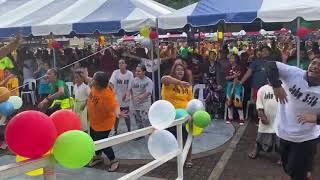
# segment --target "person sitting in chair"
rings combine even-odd
[[[61,109],[67,109],[72,108],[72,99],[69,95],[69,91],[67,86],[65,82],[59,79],[58,78],[58,71],[55,69],[49,69],[46,74],[46,78],[49,84],[49,94],[43,101],[39,103],[38,107],[40,110],[48,115],[50,115],[54,112]]]

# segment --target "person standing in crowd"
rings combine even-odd
[[[8,57],[7,56],[19,46],[22,39],[21,34],[17,34],[15,39],[8,44],[8,45],[1,47],[0,48],[0,81],[3,80],[4,76],[4,69],[10,69],[14,68],[14,66],[12,60]]]
[[[83,131],[87,131],[88,130],[88,126],[87,109],[86,106],[85,108],[86,102],[90,93],[90,86],[84,83],[84,79],[82,75],[82,71],[76,71],[74,75],[74,93],[75,97],[74,101],[74,105],[73,109],[81,119],[82,129]]]
[[[206,107],[207,111],[213,115],[213,117],[217,118],[217,119],[223,116],[223,115],[219,113],[224,106],[224,97],[223,89],[224,73],[221,65],[217,60],[217,55],[215,51],[210,51],[209,53],[209,57],[208,62],[205,63],[202,71],[204,74],[203,78],[206,85],[205,92],[205,99]]]
[[[43,112],[44,112],[48,115],[50,115],[56,111],[62,109],[67,109],[71,108],[73,103],[72,100],[69,95],[69,91],[67,86],[64,81],[60,80],[58,75],[58,71],[55,69],[49,69],[46,74],[46,78],[49,83],[49,95],[43,100],[38,104],[38,108]]]
[[[202,65],[201,60],[200,62],[201,56],[199,55],[193,54],[191,58],[191,63],[189,64],[189,68],[187,69],[190,69],[192,73],[193,77],[193,82],[194,86],[196,84],[202,84],[203,82],[203,78]]]
[[[304,46],[301,46],[300,49],[300,61],[299,68],[304,69],[302,70],[307,70],[309,66],[310,62],[309,58],[308,60],[307,52]],[[291,66],[295,66],[298,67],[298,62],[296,56],[292,56],[288,58],[287,64]]]
[[[127,70],[127,65],[125,61],[126,60],[121,59],[120,61],[119,59],[119,69],[114,71],[111,76],[110,81],[110,85],[114,90],[116,94],[118,102],[119,102],[120,106],[120,111],[121,117],[123,117],[125,121],[128,131],[131,131],[131,126],[129,114],[129,113],[130,91],[129,91],[132,86],[132,83],[134,79],[133,73],[131,71]],[[116,121],[114,129],[115,129],[115,135],[118,134],[118,131],[119,117]]]
[[[271,48],[267,46],[264,46],[261,50],[261,58],[258,58],[253,61],[249,66],[248,70],[240,81],[241,86],[242,85],[251,77],[252,77],[251,84],[251,91],[252,97],[253,102],[256,102],[257,97],[257,93],[258,89],[267,84],[267,77],[265,71],[265,65],[270,59],[271,52]],[[258,52],[260,51],[256,51],[256,56],[258,56]],[[270,60],[274,61],[277,59],[272,59]]]
[[[273,88],[276,99],[280,104],[276,116],[277,125],[276,129],[276,133],[280,140],[280,153],[284,171],[290,176],[292,180],[296,180],[311,179],[311,171],[313,170],[314,160],[317,149],[317,143],[320,132],[319,126],[315,124],[307,123],[302,124],[298,122],[305,118],[300,114],[305,113],[309,113],[316,114],[320,112],[320,106],[319,102],[320,94],[320,58],[316,57],[311,62],[307,71],[303,70],[299,68],[287,65],[277,62],[269,62],[266,67],[267,76]]]
[[[5,69],[4,72],[4,80],[0,81],[0,87],[5,87],[11,92],[11,96],[19,96],[19,81],[17,77],[15,76],[17,75],[12,74],[11,70],[7,69]]]
[[[94,74],[93,78],[91,91],[87,101],[88,116],[90,123],[90,135],[95,142],[102,139],[108,138],[109,135],[115,123],[118,109],[118,104],[113,91],[111,87],[108,85],[109,81],[107,74],[104,72],[99,71]],[[104,160],[102,156],[102,152],[107,156],[110,161],[111,165],[108,169],[109,172],[113,172],[117,170],[119,166],[119,162],[116,160],[114,152],[111,146],[103,149],[96,152],[96,156],[95,156],[88,165],[92,167],[99,163],[102,163]]]
[[[240,125],[244,125],[245,120],[244,119],[243,106],[244,90],[243,86],[239,83],[240,79],[243,77],[244,71],[239,64],[239,56],[235,54],[231,54],[229,59],[230,63],[230,64],[226,69],[225,75],[226,77],[227,82],[226,87],[226,103],[228,107],[227,111],[228,115],[228,118],[226,122],[227,124],[231,124],[229,123],[234,120],[233,117],[233,108],[237,109],[239,115],[240,121],[239,120]]]
[[[49,93],[49,90],[48,83],[45,79],[44,76],[45,78],[46,73],[50,68],[49,64],[46,62],[42,62],[38,68],[38,70],[34,72],[34,76],[37,80],[38,79],[40,78],[38,85],[39,83],[39,87],[38,92],[41,99],[45,98]]]
[[[176,60],[172,68],[171,67],[171,71],[170,75],[163,76],[161,80],[163,85],[162,84],[162,89],[161,93],[163,101],[164,100],[166,100],[173,104],[176,109],[180,108],[185,109],[186,109],[188,102],[193,99],[192,90],[192,83],[191,85],[192,79],[191,74],[187,72],[187,70],[186,66],[182,63]],[[192,147],[190,147],[187,157],[186,164],[185,166],[188,168],[191,168],[193,164],[192,163],[191,153],[192,151]],[[184,126],[183,127],[183,139],[184,143],[186,142],[188,134]],[[176,127],[171,127],[167,129],[173,134],[177,136]]]
[[[109,48],[105,50],[103,56],[102,55],[100,59],[101,63],[100,61],[101,66],[100,69],[105,72],[109,75],[111,75],[114,70],[117,69],[118,65],[118,62],[116,56],[115,56],[113,51],[115,51],[111,48]]]
[[[275,120],[278,107],[278,103],[276,100],[274,95],[272,86],[268,84],[263,86],[258,90],[257,96],[256,107],[258,114],[259,121],[258,134],[256,140],[255,146],[251,153],[248,154],[249,158],[253,159],[257,158],[260,152],[260,151],[267,152],[271,152],[275,147],[275,151],[278,152],[279,148],[279,142],[277,137],[275,133],[275,128],[276,124]],[[280,163],[281,161],[277,162]]]
[[[20,57],[18,61],[22,60],[21,61],[23,62],[23,66],[22,70],[23,74],[23,80],[32,79],[33,79],[34,72],[36,63],[35,57],[33,56],[33,52],[30,51],[32,50],[25,48],[24,48],[20,51],[21,53]]]
[[[151,105],[151,97],[153,90],[153,85],[154,87],[152,80],[146,76],[145,77],[146,67],[143,65],[139,64],[136,68],[136,76],[133,81],[132,83],[131,92],[132,112],[135,118],[136,122],[137,125],[139,129],[144,128],[150,126],[149,120],[148,117],[148,111]]]

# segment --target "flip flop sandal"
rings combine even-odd
[[[109,172],[114,172],[118,170],[119,168],[119,161],[115,161],[111,163],[109,168],[108,171]],[[117,164],[117,167],[116,168],[112,170],[112,166],[115,164]]]

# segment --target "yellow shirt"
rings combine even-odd
[[[19,91],[18,86],[19,88],[19,83],[18,78],[14,77],[13,77],[9,79],[5,85],[6,88],[11,92],[11,96],[19,96]],[[15,91],[12,91],[13,90]]]
[[[187,103],[191,100],[193,99],[192,88],[192,86],[186,87],[175,85],[169,84],[171,85],[163,85],[161,95],[163,100],[166,100],[172,103],[176,109],[181,108],[185,109],[187,107]]]

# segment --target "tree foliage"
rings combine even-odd
[[[193,3],[198,2],[198,0],[155,0],[158,2],[167,6],[171,7],[175,9],[179,9],[184,7]]]

